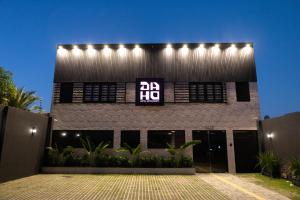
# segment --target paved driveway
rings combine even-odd
[[[186,199],[202,200],[219,199],[282,199],[286,198],[275,193],[254,185],[250,190],[247,184],[251,184],[240,179],[235,176],[226,174],[201,174],[199,175],[37,175],[0,184],[0,199],[26,199],[30,200],[39,199],[109,199],[117,200],[122,199],[161,199],[165,200]],[[257,193],[253,190],[259,189]],[[263,195],[261,192],[269,194]]]

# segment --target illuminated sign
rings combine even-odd
[[[164,83],[163,79],[159,78],[137,78],[136,81],[136,105],[163,105],[164,103]]]

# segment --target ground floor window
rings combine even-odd
[[[167,144],[173,145],[177,148],[178,148],[183,144],[185,143],[185,131],[183,130],[149,130],[148,133],[148,148],[167,148]]]
[[[137,147],[140,143],[140,131],[138,130],[124,130],[122,131],[121,132],[121,147],[122,147],[126,146],[124,145],[125,143],[131,147],[133,148]]]
[[[108,143],[109,144],[109,148],[113,148],[113,139],[114,131],[112,130],[61,130],[57,131],[53,131],[52,138],[52,146],[56,146],[56,144],[59,148],[63,148],[67,146],[72,146],[76,148],[81,148],[82,146],[80,139],[81,138],[89,138],[93,145],[97,146],[100,142]]]

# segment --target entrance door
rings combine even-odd
[[[226,131],[214,130],[199,130],[193,132],[193,140],[201,140],[201,143],[193,147],[193,156],[197,171],[198,172],[228,172],[227,153]]]
[[[256,172],[259,170],[256,166],[257,162],[258,150],[258,140],[257,131],[248,130],[240,131],[233,131],[234,141],[235,158],[236,166],[236,172],[243,173]]]

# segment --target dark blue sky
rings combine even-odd
[[[205,1],[177,1],[173,0],[167,1],[160,0],[118,1],[79,1],[71,0],[27,1],[0,0],[0,65],[13,72],[15,81],[18,86],[23,86],[27,89],[34,90],[43,98],[43,105],[48,112],[50,106],[55,59],[56,43],[117,43],[180,42],[245,42],[250,41],[254,42],[258,79],[261,109],[262,116],[266,115],[275,116],[300,110],[300,0],[275,0],[219,1],[215,0]]]

